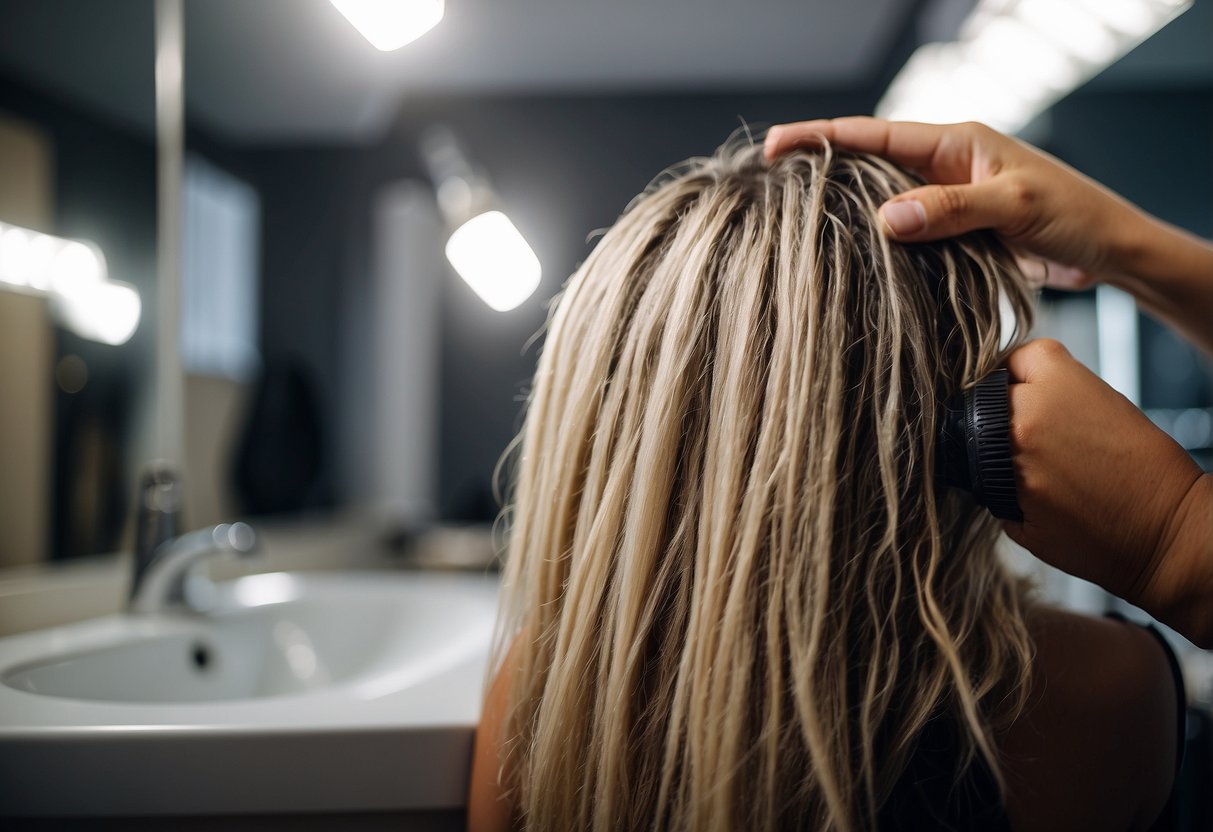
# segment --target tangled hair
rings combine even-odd
[[[631,204],[568,283],[549,324],[521,437],[497,657],[509,677],[511,705],[503,737],[503,780],[527,829],[755,830],[872,828],[929,720],[945,720],[958,736],[958,774],[981,757],[1002,785],[995,736],[1024,709],[1032,647],[1024,624],[1025,590],[995,558],[996,523],[967,496],[933,483],[939,402],[993,370],[1024,339],[1031,316],[1030,290],[1012,258],[991,234],[975,234],[932,245],[891,245],[880,229],[876,209],[886,198],[921,183],[880,158],[830,149],[795,152],[767,165],[758,146],[732,141],[711,158],[695,159],[666,174]],[[1013,313],[1013,332],[1000,317],[1000,294]]]

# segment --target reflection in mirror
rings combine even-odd
[[[233,447],[238,424],[248,405],[247,386],[262,372],[257,341],[259,294],[260,201],[257,192],[248,184],[197,154],[186,159],[183,187],[182,314],[180,321],[181,364],[185,377],[185,468],[189,477],[185,494],[187,519],[191,525],[213,525],[235,516],[236,509],[227,480],[224,451]]]
[[[153,4],[127,2],[108,9],[29,3],[12,4],[5,19],[34,30],[65,14],[79,24],[37,49],[8,30],[0,70],[0,285],[0,513],[0,566],[62,560],[130,548],[134,480],[142,466],[158,455],[154,340],[157,327],[156,160],[151,77]],[[183,183],[181,354],[187,382],[190,489],[186,490],[188,524],[199,525],[232,516],[231,464],[213,449],[233,446],[247,398],[244,391],[259,371],[257,313],[259,298],[259,198],[254,188],[199,152],[189,156]],[[73,48],[89,29],[113,32],[122,49]]]
[[[147,134],[96,116],[76,102],[43,94],[33,73],[9,72],[0,75],[0,217],[5,226],[0,242],[0,390],[0,565],[16,565],[112,551],[121,546],[135,467],[143,454],[139,437],[150,418],[151,321],[145,310],[154,308],[155,208],[153,147]]]

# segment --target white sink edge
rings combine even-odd
[[[390,670],[377,669],[325,686],[271,696],[202,701],[119,701],[45,695],[0,685],[0,739],[19,730],[28,735],[82,728],[144,730],[162,730],[166,727],[196,730],[242,729],[252,721],[259,730],[275,725],[291,731],[314,725],[345,726],[365,724],[368,717],[381,726],[401,725],[401,704],[416,704],[416,692],[451,680],[446,677],[470,663],[483,672],[490,646],[490,636],[457,643],[454,652],[426,659],[427,678],[418,680],[418,667]],[[206,616],[178,615],[147,617],[123,613],[0,638],[0,680],[27,668],[160,636],[196,635]],[[231,585],[279,581],[289,575],[297,584],[294,590],[263,602],[222,609],[220,618],[257,606],[290,602],[311,587],[362,585],[359,591],[391,597],[392,587],[382,576],[359,573],[268,573],[240,578]],[[459,587],[495,602],[497,582],[495,576],[442,573],[408,573],[407,580]],[[445,708],[446,698],[442,697],[418,719],[415,711],[409,723],[431,724],[467,724],[466,710]],[[334,713],[334,704],[358,704],[361,715]],[[484,687],[482,679],[477,682],[477,703]],[[481,625],[491,628],[487,615]]]
[[[267,698],[185,703],[138,703],[71,699],[30,693],[0,686],[0,817],[99,817],[449,809],[463,807],[475,727],[478,721],[490,645],[488,636],[458,652],[423,682],[393,690],[380,678],[357,677],[322,689]],[[191,622],[137,621],[118,615],[0,639],[0,674],[32,661],[47,661],[69,653],[49,651],[48,644],[70,644],[77,653],[80,633],[94,633],[92,644],[99,650],[139,628],[155,633]],[[496,576],[408,573],[402,580],[452,584],[496,601]],[[391,588],[384,575],[303,573],[303,585],[349,578]],[[378,683],[382,694],[366,698],[356,692]]]

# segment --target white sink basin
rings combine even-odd
[[[0,640],[0,811],[0,815],[124,815],[439,808],[461,805],[496,607],[497,581],[491,576],[417,573],[275,573],[246,577],[221,587],[219,608],[211,615],[114,616]]]
[[[229,603],[207,617],[166,617],[156,621],[121,621],[130,634],[102,647],[71,653],[59,632],[46,652],[53,655],[6,671],[0,680],[10,688],[51,696],[134,703],[219,701],[298,694],[360,679],[398,687],[422,681],[484,638],[484,598],[435,591],[434,586],[384,584],[350,578],[318,580],[279,573],[253,576],[228,589]]]

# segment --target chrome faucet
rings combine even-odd
[[[181,534],[181,482],[173,470],[166,466],[154,466],[143,475],[140,485],[134,570],[127,610],[133,613],[154,613],[170,609],[201,611],[209,604],[214,589],[198,568],[205,559],[224,553],[246,555],[255,551],[257,544],[256,534],[248,524],[241,522],[222,524]]]

